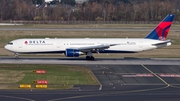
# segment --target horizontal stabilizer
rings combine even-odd
[[[159,43],[153,44],[151,44],[155,46],[167,44],[167,43],[171,42],[171,40],[167,40]]]

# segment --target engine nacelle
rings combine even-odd
[[[79,51],[80,50],[72,49],[66,49],[66,51],[65,55],[68,57],[78,57],[83,53]]]

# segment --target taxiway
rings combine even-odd
[[[74,65],[78,65],[83,66],[90,69],[101,85],[97,86],[76,85],[73,89],[67,90],[48,90],[44,89],[40,90],[39,89],[13,90],[0,90],[0,99],[3,101],[63,101],[79,101],[83,100],[88,101],[120,101],[120,100],[125,101],[179,101],[180,99],[180,59],[176,59],[150,58],[108,58],[109,59],[102,58],[98,58],[94,61],[88,61],[83,58],[41,58],[33,57],[29,58],[25,57],[19,59],[18,61],[13,58],[9,57],[0,57],[0,65],[4,63],[9,64],[57,64]]]

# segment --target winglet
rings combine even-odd
[[[174,19],[174,14],[168,14],[155,28],[149,35],[144,38],[159,40],[166,40],[166,38],[170,29],[171,26]]]

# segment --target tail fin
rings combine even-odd
[[[159,40],[166,40],[166,38],[170,29],[172,22],[174,19],[174,14],[168,14],[155,28],[149,35],[144,38]]]

